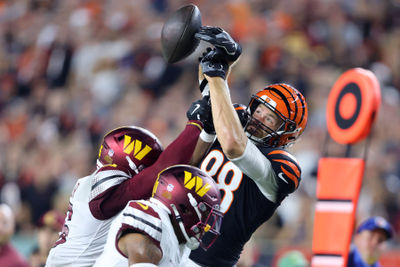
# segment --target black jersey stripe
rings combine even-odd
[[[273,150],[267,154],[267,158],[272,160],[273,159],[280,159],[287,160],[293,163],[300,169],[300,167],[297,161],[294,157],[293,155],[292,155],[288,152],[284,150]]]
[[[299,167],[295,164],[290,161],[282,159],[273,159],[274,162],[278,162],[284,164],[286,167],[290,168],[291,172],[295,174],[298,178],[301,176],[301,171]]]
[[[158,227],[152,223],[142,218],[129,213],[123,213],[124,216],[128,216],[149,226],[155,230],[161,233],[162,231],[163,230],[159,227]]]
[[[98,186],[105,182],[114,178],[121,177],[128,179],[131,177],[120,175],[111,175],[113,176],[109,176],[102,179],[98,181],[93,185],[92,184],[91,190],[93,190]]]
[[[315,253],[317,254],[313,254],[313,256],[329,257],[340,257],[341,259],[342,255],[341,254],[327,253]]]

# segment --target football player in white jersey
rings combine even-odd
[[[160,142],[154,134],[142,128],[136,127],[121,127],[109,132],[104,138],[101,146],[97,163],[97,170],[92,174],[78,180],[73,190],[70,198],[68,211],[66,215],[65,222],[59,238],[50,252],[45,266],[92,266],[97,256],[101,254],[112,219],[100,220],[93,215],[90,209],[89,204],[90,200],[95,196],[105,190],[119,184],[123,181],[131,178],[131,176],[140,170],[153,164],[162,152],[162,147]],[[136,153],[130,150],[137,149]]]
[[[176,165],[163,170],[159,175],[154,187],[152,197],[148,200],[130,201],[122,212],[113,221],[103,253],[97,260],[94,266],[99,267],[146,266],[182,266],[188,257],[190,251],[199,247],[206,249],[211,246],[218,236],[223,214],[218,210],[221,200],[219,190],[213,179],[199,169],[188,165]],[[214,237],[209,239],[207,244],[202,242],[202,237],[206,233]]]
[[[161,144],[155,135],[141,127],[123,127],[115,129],[106,135],[100,148],[96,171],[90,175],[78,180],[70,198],[69,207],[59,239],[51,250],[45,266],[92,266],[97,258],[102,252],[113,217],[125,207],[129,200],[149,198],[158,173],[167,167],[176,164],[187,164],[191,159],[205,119],[209,114],[209,109],[203,105],[204,101],[196,101],[192,105],[187,114],[189,120],[183,132],[163,151]]]

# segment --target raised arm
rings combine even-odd
[[[196,32],[196,38],[207,42],[215,46],[214,50],[208,49],[201,59],[199,70],[199,80],[203,79],[202,73],[207,81],[207,87],[203,89],[202,94],[205,95],[209,92],[211,99],[213,122],[218,139],[225,154],[230,158],[236,158],[242,155],[246,147],[248,138],[245,134],[238,116],[233,106],[226,81],[230,68],[229,68],[239,57],[242,51],[240,46],[227,32],[220,28],[216,27],[203,26],[197,34]],[[206,82],[202,81],[201,86],[205,87]]]
[[[223,78],[218,76],[214,76],[212,72],[205,71],[205,76],[209,84],[213,119],[215,130],[222,148],[228,158],[236,158],[242,155],[247,145],[248,139],[244,131],[238,116],[234,108],[229,94],[229,90]]]
[[[121,183],[116,184],[97,194],[97,196],[90,200],[89,207],[94,217],[101,220],[110,218],[118,213],[126,204],[130,200],[145,199],[150,197],[154,183],[159,172],[169,166],[177,164],[187,164],[192,162],[194,153],[197,158],[201,157],[199,148],[195,149],[199,138],[200,133],[203,128],[203,123],[205,124],[209,115],[209,110],[203,104],[204,101],[199,100],[192,103],[187,113],[188,121],[184,130],[161,154],[154,164],[146,168],[131,178]]]

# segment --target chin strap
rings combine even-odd
[[[130,169],[131,168],[137,175],[139,172],[139,171],[136,165],[129,156],[126,156],[126,160],[128,161]]]
[[[98,159],[97,158],[96,165],[97,169],[99,169],[104,166],[103,162],[102,164],[101,161]]]
[[[189,237],[185,230],[183,222],[181,217],[175,205],[174,204],[170,204],[180,228],[181,231],[186,240],[187,241],[185,245],[190,249],[193,250],[198,248],[200,244],[198,240],[194,237]]]
[[[188,193],[187,195],[189,199],[190,203],[195,210],[197,215],[199,219],[200,221],[201,219],[201,214],[197,207],[198,203],[194,197],[193,197],[191,193]]]

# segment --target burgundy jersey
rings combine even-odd
[[[196,125],[192,123],[188,123],[185,129],[161,154],[157,161],[151,166],[146,168],[132,178],[124,182],[113,185],[105,188],[90,200],[89,205],[91,211],[94,217],[101,220],[107,219],[114,216],[124,208],[129,200],[148,199],[151,195],[153,186],[159,172],[168,167],[177,164],[186,164],[190,161],[200,133],[200,128]],[[118,179],[117,176],[111,179]],[[92,190],[97,189],[92,187]]]

